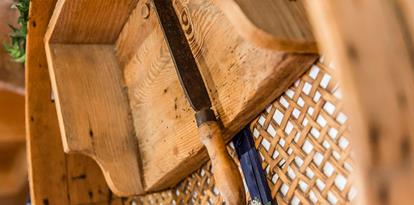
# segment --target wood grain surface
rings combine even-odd
[[[116,10],[108,7],[112,4],[99,1],[71,1],[59,0],[45,38],[50,68],[60,123],[66,151],[78,152],[91,156],[101,165],[109,185],[115,192],[122,195],[139,194],[143,185],[148,192],[167,188],[176,184],[186,176],[203,164],[207,159],[206,151],[199,140],[193,112],[184,96],[151,5],[150,1],[139,1],[135,9],[130,13],[132,4],[124,4]],[[226,142],[238,131],[258,114],[269,103],[282,92],[313,63],[317,56],[313,54],[294,54],[260,48],[243,39],[217,7],[207,0],[184,1],[173,1],[194,54],[200,67],[216,112],[220,117],[225,129],[223,135]],[[80,16],[89,16],[91,22],[84,22]],[[127,97],[124,96],[122,76],[126,86]],[[130,116],[132,116],[134,129],[130,129]],[[114,36],[119,35],[118,39],[112,42]],[[89,14],[72,15],[77,12]],[[124,104],[129,98],[129,107]],[[121,24],[122,28],[120,35],[118,29]],[[92,4],[100,4],[95,9]],[[135,140],[129,137],[136,135]],[[129,18],[124,18],[127,13]]]
[[[109,185],[115,193],[122,195],[130,195],[142,193],[141,175],[138,163],[139,158],[132,120],[129,114],[130,110],[127,97],[122,84],[122,74],[114,54],[113,46],[103,45],[52,44],[45,50],[49,56],[50,74],[54,88],[60,126],[65,152],[80,152],[89,156],[96,160],[101,167]]]
[[[26,117],[27,129],[27,145],[31,199],[33,205],[59,204],[60,205],[83,205],[87,204],[102,205],[114,205],[123,204],[124,199],[118,197],[112,193],[107,185],[102,173],[95,161],[86,156],[75,154],[68,155],[64,153],[58,122],[55,104],[51,99],[52,90],[48,70],[43,40],[49,20],[55,6],[56,0],[31,0],[27,54],[26,73],[26,77],[27,93],[26,97],[27,107]]]
[[[356,172],[356,182],[360,183],[359,204],[413,204],[412,196],[414,185],[414,105],[414,26],[413,5],[412,1],[400,1],[396,0],[382,1],[365,0],[359,1],[308,1],[309,12],[315,28],[315,33],[320,42],[322,48],[335,58],[338,69],[338,75],[343,87],[345,104],[349,110],[351,123],[351,140],[359,168]]]
[[[119,34],[132,9],[134,9],[138,0],[72,0],[68,1],[64,0],[59,0],[56,6],[55,13],[60,15],[54,15],[51,20],[50,25],[54,29],[50,29],[48,35],[51,43],[112,43],[115,41]],[[69,10],[71,12],[61,12]]]
[[[230,21],[232,25],[241,36],[261,47],[282,51],[315,53],[317,52],[316,43],[314,40],[310,25],[306,15],[305,9],[302,0],[297,1],[283,0],[262,0],[258,1],[246,0],[213,0],[212,2],[218,5],[222,11]]]
[[[124,68],[124,78],[129,91],[130,104],[143,165],[143,171],[146,189],[152,191],[170,187],[178,182],[201,165],[208,157],[198,137],[198,132],[194,120],[194,114],[185,97],[179,82],[161,31],[158,25],[154,11],[151,4],[142,0],[133,12],[120,35],[116,44],[117,56]],[[227,141],[288,86],[316,59],[316,55],[302,55],[279,52],[258,48],[242,38],[234,29],[218,8],[208,1],[202,0],[173,2],[182,24],[208,89],[215,110],[225,127],[223,136]],[[144,18],[142,11],[149,7],[149,15]]]

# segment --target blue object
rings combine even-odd
[[[247,126],[234,137],[233,141],[240,163],[243,173],[250,195],[252,199],[260,200],[261,204],[272,204],[272,199],[270,190],[267,182],[265,173],[261,165],[261,160],[255,147],[252,135],[249,128]]]

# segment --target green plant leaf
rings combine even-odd
[[[19,16],[17,20],[18,27],[9,24],[11,31],[9,34],[10,39],[11,43],[3,43],[3,47],[13,60],[17,62],[24,63],[25,61],[25,49],[26,43],[27,27],[29,7],[30,1],[28,0],[18,0],[18,2],[14,3],[11,8],[17,9],[19,13]]]

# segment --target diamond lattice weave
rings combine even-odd
[[[342,108],[341,93],[333,74],[335,70],[327,63],[320,61],[314,65],[283,94],[270,105],[250,125],[254,138],[256,147],[259,151],[263,161],[262,165],[267,174],[268,183],[272,192],[272,197],[280,204],[349,204],[354,198],[357,190],[353,187],[351,174],[353,169],[353,163],[350,144],[348,140],[348,128],[347,117]],[[214,185],[214,179],[212,175],[210,161],[174,188],[161,193],[156,193],[131,199],[132,204],[150,205],[155,204],[185,204],[210,205],[222,204],[220,193]]]

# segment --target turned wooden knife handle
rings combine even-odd
[[[227,205],[241,205],[246,203],[245,197],[245,193],[243,184],[241,176],[237,166],[227,151],[226,146],[223,139],[221,130],[217,122],[218,121],[208,121],[199,125],[199,132],[201,140],[205,147],[206,147],[212,163],[212,169],[214,176],[216,184],[219,190]]]

